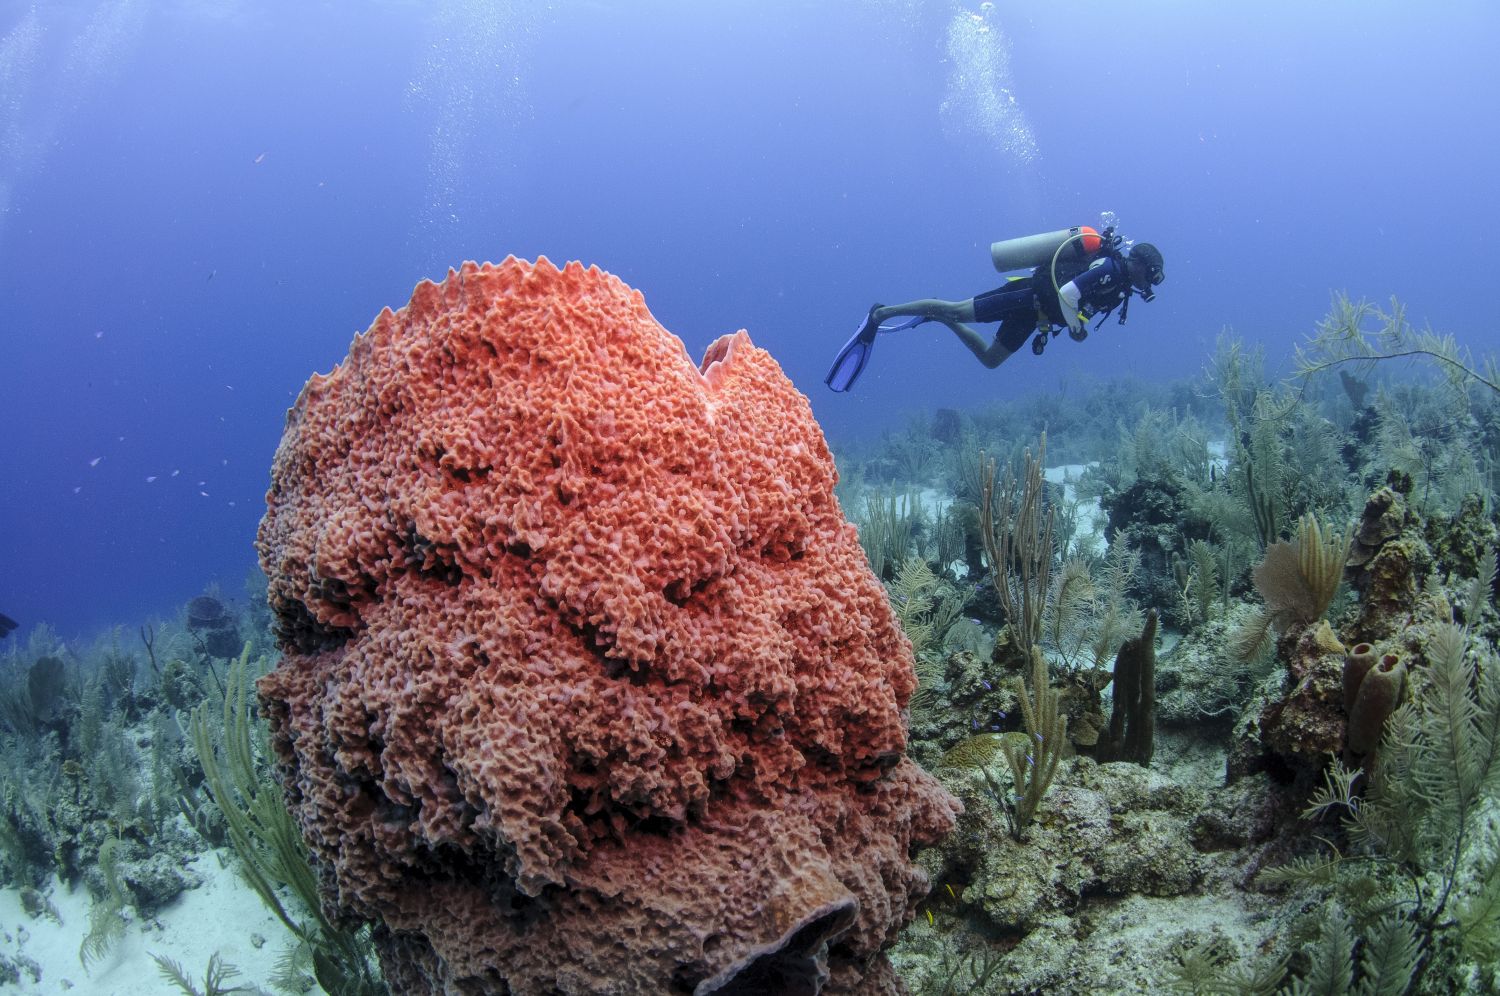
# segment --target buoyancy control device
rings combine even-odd
[[[1032,268],[1034,286],[1044,287],[1050,283],[1053,293],[1060,297],[1060,284],[1088,268],[1102,255],[1122,261],[1123,240],[1110,224],[1101,232],[1089,226],[1082,226],[992,243],[991,256],[996,269],[1003,273],[1013,269]],[[1089,314],[1102,312],[1100,325],[1118,305],[1121,309],[1119,323],[1124,324],[1132,288],[1128,281],[1122,279],[1117,300]],[[1045,311],[1038,311],[1039,330],[1031,342],[1032,353],[1041,355],[1050,337],[1058,334]],[[1080,341],[1088,335],[1086,330],[1070,331],[1072,338]],[[1152,299],[1148,291],[1141,294],[1147,300]]]

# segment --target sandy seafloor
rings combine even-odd
[[[19,984],[0,986],[0,993],[49,994],[97,994],[101,996],[161,996],[182,991],[162,976],[153,954],[175,960],[200,986],[211,955],[216,954],[241,972],[226,985],[260,986],[269,992],[268,981],[289,944],[289,933],[236,874],[232,851],[216,850],[198,854],[187,867],[202,883],[183,892],[176,901],[149,920],[132,919],[121,938],[86,971],[80,963],[79,946],[88,932],[90,898],[82,884],[71,890],[55,879],[44,892],[60,917],[60,924],[45,915],[34,919],[22,908],[18,890],[0,889],[0,953],[13,962],[31,961],[41,972],[37,979],[23,966]],[[324,993],[314,985],[310,996]]]

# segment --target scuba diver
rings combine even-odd
[[[1099,326],[1118,307],[1118,324],[1125,324],[1132,293],[1149,302],[1164,278],[1163,257],[1154,245],[1142,242],[1128,248],[1112,225],[1099,232],[1088,225],[991,244],[992,261],[1000,273],[1034,266],[1031,275],[1009,277],[1003,286],[963,301],[919,300],[893,306],[873,305],[854,335],[841,349],[824,382],[836,392],[849,391],[867,364],[877,335],[936,321],[950,328],[986,368],[995,368],[1020,349],[1030,336],[1032,353],[1041,355],[1050,339],[1067,327],[1072,340],[1081,341],[1088,336],[1087,321],[1099,314]],[[992,341],[966,322],[1000,322]]]

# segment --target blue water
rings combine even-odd
[[[1022,397],[1101,376],[1182,377],[1201,369],[1217,332],[1229,325],[1280,363],[1326,309],[1332,291],[1406,301],[1410,315],[1481,349],[1498,343],[1489,305],[1500,157],[1494,101],[1500,12],[1492,3],[1046,4],[676,2],[632,3],[161,3],[0,5],[0,417],[5,443],[0,505],[0,612],[70,634],[170,611],[211,582],[240,594],[283,413],[310,372],[330,369],[382,306],[404,304],[415,283],[467,258],[548,257],[597,263],[643,291],[654,314],[698,355],[717,335],[742,327],[774,353],[834,438],[899,425],[909,411]],[[1168,276],[1155,303],[1133,303],[1129,323],[986,372],[940,327],[887,336],[854,394],[833,396],[821,383],[831,357],[873,301],[969,297],[998,283],[986,254],[989,241],[1098,220],[1113,210],[1127,235],[1162,248]]]

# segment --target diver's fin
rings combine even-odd
[[[835,392],[846,392],[851,388],[862,372],[872,351],[879,325],[874,316],[874,307],[861,322],[853,336],[841,348],[825,379],[825,383]]]
[[[874,309],[863,319],[856,332],[842,347],[825,379],[825,383],[833,390],[840,393],[849,391],[862,372],[872,352],[876,334],[909,329],[930,320],[921,316],[904,317],[885,323],[876,323]]]

